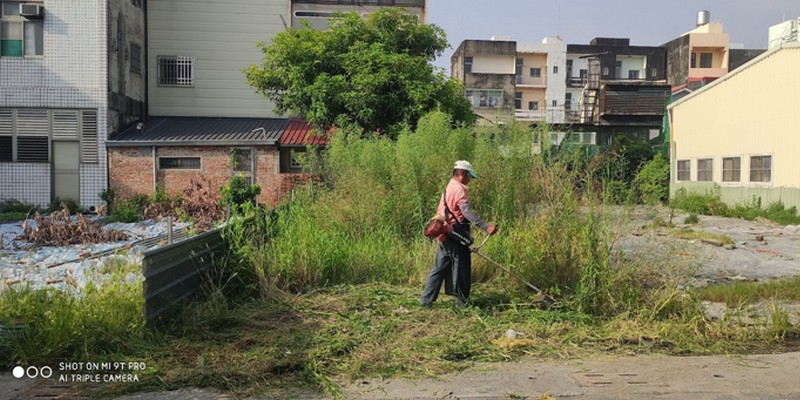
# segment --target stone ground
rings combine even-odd
[[[655,355],[583,360],[546,361],[527,359],[518,362],[477,365],[462,372],[431,379],[412,380],[398,379],[387,380],[367,379],[343,386],[344,395],[354,399],[561,399],[568,398],[592,400],[619,399],[795,399],[800,400],[800,351],[781,354],[734,356],[703,356],[683,357]],[[669,209],[619,208],[612,211],[616,235],[615,247],[643,262],[654,262],[678,270],[690,269],[696,286],[742,280],[763,280],[800,275],[800,226],[781,226],[765,221],[749,221],[700,215],[700,223],[689,228],[728,235],[736,243],[734,248],[725,248],[695,240],[691,241],[669,237],[667,228],[649,227],[657,218],[666,223],[670,220]],[[17,379],[6,373],[0,375],[0,400],[46,398],[46,389],[56,383],[32,379]],[[234,398],[229,395],[212,390],[192,388],[172,391],[124,395],[117,400],[191,399],[205,400]],[[326,397],[318,393],[294,392],[273,394],[251,399],[320,399]],[[800,315],[800,305],[781,303],[796,324]],[[706,308],[710,316],[720,317],[728,310],[717,304],[709,304]],[[672,216],[672,222],[680,227],[686,214]],[[758,314],[765,305],[755,305],[753,313]],[[56,388],[51,393],[70,391]]]

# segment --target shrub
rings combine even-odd
[[[635,202],[641,202],[647,204],[662,204],[668,199],[669,193],[669,164],[667,159],[662,154],[658,153],[649,162],[645,163],[637,173],[632,183],[632,192]]]
[[[222,187],[221,190],[222,195],[221,202],[223,205],[240,206],[246,203],[256,204],[256,198],[261,192],[260,186],[256,184],[249,184],[243,176],[236,175],[231,177],[228,185]]]
[[[707,191],[703,194],[697,193],[689,193],[684,187],[678,190],[670,201],[670,206],[676,208],[681,209],[687,212],[705,215],[731,216],[729,206],[722,201],[719,193],[720,189],[717,185],[714,189]]]

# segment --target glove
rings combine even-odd
[[[489,224],[486,231],[488,235],[492,236],[492,235],[496,234],[498,230],[498,226],[496,224],[492,223],[490,224]]]

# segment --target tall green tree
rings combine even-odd
[[[431,63],[447,46],[445,32],[438,26],[419,23],[417,17],[395,8],[384,8],[365,19],[354,13],[340,14],[331,20],[328,31],[313,30],[309,25],[300,29],[290,28],[276,35],[272,44],[259,43],[265,56],[262,65],[252,65],[246,69],[247,82],[274,103],[278,113],[295,115],[325,129],[335,126],[355,125],[365,132],[380,132],[394,136],[406,124],[413,128],[421,116],[432,110],[439,110],[452,115],[454,123],[472,123],[476,120],[463,93],[463,86],[459,81],[447,78],[442,69],[434,67]]]

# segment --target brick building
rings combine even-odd
[[[110,171],[111,188],[123,199],[138,194],[152,195],[159,185],[170,194],[178,194],[188,187],[192,180],[204,180],[210,183],[212,192],[217,192],[235,175],[244,176],[249,182],[258,184],[262,189],[258,201],[274,207],[292,185],[306,178],[294,153],[305,151],[307,144],[324,145],[326,140],[311,135],[313,127],[303,122],[280,118],[209,118],[159,117],[129,129],[107,142]]]

